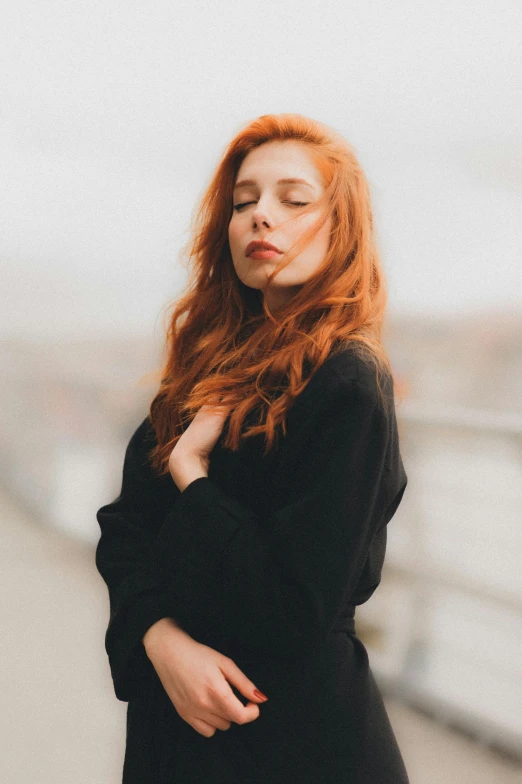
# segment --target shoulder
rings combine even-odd
[[[375,371],[372,365],[361,357],[353,347],[344,347],[335,349],[312,375],[305,388],[298,397],[289,412],[288,422],[301,430],[310,428],[333,417],[349,421],[351,417],[374,411],[378,414],[381,407],[378,384]],[[383,385],[389,387],[388,381]]]
[[[176,487],[169,474],[158,475],[152,465],[151,452],[157,444],[157,439],[149,413],[139,424],[132,433],[126,447],[123,468],[123,483],[126,497],[133,499],[138,499],[145,497],[149,505],[162,505],[164,492],[168,495],[171,490]]]
[[[365,398],[384,414],[388,416],[392,415],[395,409],[394,386],[393,376],[388,368],[380,366],[353,348],[345,349],[333,356],[331,365],[332,371],[336,375],[338,388],[350,389],[352,394]]]
[[[316,396],[322,396],[363,398],[376,404],[380,401],[379,386],[388,398],[393,394],[393,381],[390,373],[386,371],[378,378],[375,365],[363,356],[352,346],[335,349],[329,356],[312,377],[309,383],[311,397]]]
[[[133,457],[138,460],[145,459],[148,452],[152,449],[156,442],[156,436],[149,415],[147,415],[134,430],[131,435],[126,448],[127,455]]]
[[[123,470],[124,478],[147,484],[156,480],[156,475],[152,468],[151,459],[151,452],[157,444],[156,435],[150,419],[150,415],[147,415],[139,424],[131,434],[126,446]]]

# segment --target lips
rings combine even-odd
[[[278,253],[282,253],[277,247],[272,244],[265,241],[251,241],[247,246],[245,252],[247,256],[251,255],[254,251],[270,251]]]

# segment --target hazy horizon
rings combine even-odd
[[[447,1],[433,7],[394,2],[378,7],[333,2],[329,18],[320,6],[303,9],[295,3],[263,5],[263,14],[234,0],[221,7],[195,2],[185,10],[166,2],[147,7],[120,2],[79,8],[56,0],[39,6],[23,0],[0,11],[0,48],[2,209],[0,223],[0,285],[5,297],[0,312],[0,336],[71,336],[157,332],[163,306],[177,295],[185,280],[176,255],[186,240],[193,205],[206,186],[226,145],[244,124],[262,113],[295,111],[331,124],[354,146],[370,182],[378,244],[388,284],[390,312],[450,316],[457,312],[520,307],[522,284],[522,132],[519,31],[522,24],[522,9],[518,3],[483,1],[462,9]]]

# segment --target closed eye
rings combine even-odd
[[[252,201],[250,202],[241,203],[234,205],[233,209],[238,211],[242,209],[242,208],[251,204],[256,203]],[[283,203],[291,204],[295,206],[303,207],[308,205],[310,203],[296,202],[287,201]]]

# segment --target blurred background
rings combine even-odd
[[[165,307],[182,291],[186,274],[178,259],[193,208],[226,145],[244,123],[265,112],[297,111],[331,124],[353,144],[370,181],[381,257],[388,281],[389,303],[384,339],[401,393],[396,405],[402,452],[410,484],[389,529],[387,557],[379,590],[357,612],[357,630],[367,649],[413,784],[522,781],[522,469],[522,194],[521,5],[515,0],[367,4],[335,1],[325,5],[290,2],[238,3],[105,1],[80,4],[19,0],[0,7],[0,293],[0,452],[1,620],[3,628],[0,729],[4,740],[0,774],[5,784],[106,784],[120,781],[125,738],[125,705],[114,698],[104,646],[109,597],[93,562],[99,529],[94,512],[119,493],[125,444],[147,411],[156,387],[144,378],[162,362]]]

